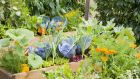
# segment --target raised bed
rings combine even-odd
[[[48,71],[56,69],[57,67],[61,67],[57,65],[58,66],[53,66],[45,68],[38,69],[36,70],[32,70],[28,72],[17,73],[15,74],[10,73],[7,71],[1,68],[0,69],[0,79],[47,79],[43,77],[42,72],[44,71]],[[73,62],[69,63],[69,65],[72,71],[75,72],[78,68],[80,64],[80,62]],[[39,41],[40,39],[40,37],[35,37],[32,41],[31,39],[30,45],[32,45],[35,41]],[[72,32],[66,32],[65,34],[69,36],[73,35],[77,32],[74,31]],[[45,39],[50,38],[51,38],[51,35],[47,35],[49,36],[45,36]],[[6,51],[7,48],[2,49]],[[2,54],[2,52],[0,55],[1,58]],[[42,40],[44,41],[46,40]]]
[[[27,72],[13,74],[6,71],[2,69],[0,69],[0,79],[46,79],[45,76],[44,78],[42,72],[44,71],[48,71],[53,70],[61,66],[52,66],[50,67],[44,68],[36,70],[34,70]],[[80,66],[80,62],[73,62],[69,63],[69,65],[72,71],[75,72],[78,68]]]

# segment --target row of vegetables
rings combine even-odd
[[[59,16],[57,16],[51,19],[47,16],[42,16],[44,15],[40,16],[37,18],[37,23],[36,23],[38,30],[38,34],[43,35],[47,34],[46,33],[46,30],[57,31],[61,30],[61,29],[67,25],[67,19],[65,18],[63,18]],[[48,34],[50,34],[49,32]],[[62,28],[62,26],[63,26],[63,27]]]

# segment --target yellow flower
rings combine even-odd
[[[29,66],[26,64],[22,64],[21,67],[21,72],[28,72],[29,70]]]
[[[105,56],[102,56],[101,59],[104,63],[105,62],[109,59]]]

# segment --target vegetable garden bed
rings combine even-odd
[[[140,67],[139,69],[140,63],[140,46],[136,45],[136,40],[134,36],[134,34],[131,28],[118,27],[114,27],[115,25],[116,24],[112,23],[113,20],[109,21],[107,25],[105,26],[104,26],[96,20],[91,20],[84,22],[89,24],[85,27],[84,28],[85,24],[81,24],[76,28],[76,32],[66,32],[68,33],[63,32],[63,30],[56,32],[52,33],[52,35],[47,36],[43,35],[40,37],[34,37],[34,33],[26,29],[21,28],[19,29],[11,29],[5,32],[8,38],[1,39],[0,42],[0,53],[2,57],[0,59],[0,79],[56,79],[136,79],[140,78]],[[81,61],[79,60],[84,60],[85,61]],[[4,48],[8,48],[7,50]],[[132,77],[134,78],[130,78],[130,76]]]
[[[15,73],[11,73],[6,70],[2,68],[0,68],[0,79],[47,79],[45,78],[44,78],[42,74],[44,70],[45,71],[48,71],[53,70],[61,66],[62,65],[54,65],[49,67],[33,70],[32,70],[28,72]],[[80,64],[80,60],[79,62],[71,62],[70,61],[69,66],[74,73],[78,68]],[[44,36],[44,37],[42,40],[40,37],[34,37],[31,41],[29,45],[32,46],[34,42],[39,41],[40,41],[40,38],[42,42],[43,41],[46,41],[44,39],[50,38],[53,36],[49,35],[48,36]],[[72,32],[68,32],[64,33],[65,35],[70,36],[75,34],[77,32],[73,31]],[[7,51],[8,48],[3,48],[2,51]],[[0,55],[1,57],[2,55],[3,54]]]
[[[52,66],[50,67],[44,68],[30,71],[28,72],[19,73],[13,74],[6,71],[1,68],[0,69],[0,79],[47,79],[45,78],[44,78],[42,74],[44,70],[45,71],[48,71],[53,70],[61,66]],[[78,68],[80,64],[80,60],[79,62],[73,62],[69,63],[69,65],[72,71],[75,72]]]

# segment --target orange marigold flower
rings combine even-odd
[[[136,48],[138,46],[135,44],[131,44],[130,47],[132,48]]]
[[[21,67],[21,72],[28,72],[29,70],[29,66],[26,64],[22,64]]]
[[[102,56],[101,59],[104,63],[105,62],[109,59],[105,56]]]
[[[101,49],[100,48],[96,48],[96,52],[101,52]]]
[[[139,60],[140,58],[140,53],[137,53],[136,56]]]

